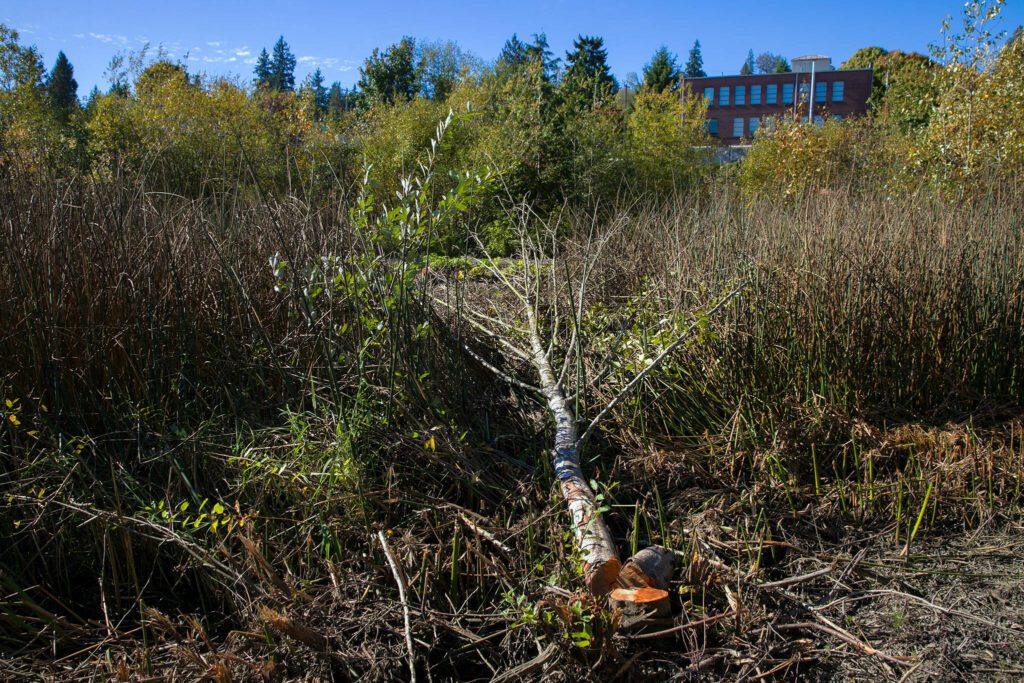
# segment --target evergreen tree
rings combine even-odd
[[[295,85],[295,75],[296,59],[284,39],[281,35],[274,46],[270,66],[269,86],[273,90],[285,92],[293,92]]]
[[[690,51],[687,63],[684,72],[686,78],[702,78],[708,76],[703,68],[703,62],[700,42],[697,39]]]
[[[257,59],[254,70],[254,82],[257,88],[261,89],[265,89],[270,87],[271,70],[270,59],[265,47],[261,51]]]
[[[677,62],[677,58],[665,46],[661,46],[654,54],[650,62],[643,69],[644,80],[643,85],[646,89],[661,93],[668,89],[677,90],[681,74]]]
[[[754,74],[755,64],[755,57],[752,49],[749,49],[747,57],[740,70],[740,75],[750,75]]]
[[[397,43],[390,46],[382,53],[376,47],[360,69],[360,79],[357,85],[362,92],[364,101],[369,105],[380,103],[391,104],[397,102],[404,102],[412,100],[418,89],[418,74],[414,65],[415,43],[413,38],[406,36]]]
[[[84,108],[86,119],[91,118],[102,96],[98,86],[94,85],[86,99]]]
[[[532,35],[533,43],[527,43],[518,38],[516,34],[506,41],[495,64],[495,72],[500,76],[506,79],[535,63],[540,65],[540,74],[549,82],[557,77],[560,61],[550,49],[546,35],[542,33]]]
[[[603,46],[603,38],[580,35],[574,42],[574,50],[566,53],[566,68],[562,86],[562,93],[565,100],[571,108],[580,109],[595,108],[607,104],[618,88],[607,63],[607,53]]]
[[[558,74],[560,60],[554,56],[554,53],[550,50],[548,40],[545,33],[533,34],[533,43],[526,47],[526,53],[529,61],[539,63],[542,67],[544,77],[549,80],[553,80]]]
[[[774,73],[778,74],[791,72],[791,68],[788,62],[784,59],[780,59],[776,66]]]
[[[308,75],[303,84],[303,90],[310,93],[314,106],[319,113],[327,112],[329,96],[328,91],[324,84],[324,77],[319,67],[315,71]]]
[[[60,51],[45,84],[47,94],[53,111],[61,122],[66,122],[74,111],[80,106],[77,97],[77,83],[73,76],[73,67],[63,51]]]
[[[339,82],[333,82],[329,90],[327,100],[327,111],[330,116],[336,118],[340,116],[342,112],[346,111],[348,102],[346,95]]]
[[[527,44],[520,40],[515,32],[512,37],[506,41],[498,57],[498,62],[500,66],[516,68],[526,64],[529,59],[528,48]]]
[[[545,70],[543,58],[534,53],[520,68],[506,70],[502,79],[497,82],[494,94],[494,107],[501,124],[501,134],[494,140],[494,154],[509,171],[503,178],[510,192],[516,196],[528,195],[540,205],[548,205],[559,193],[559,189],[570,174],[565,165],[569,146],[557,90]]]

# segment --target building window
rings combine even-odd
[[[706,120],[706,128],[709,135],[717,137],[718,133],[718,119],[712,118]]]
[[[823,117],[819,115],[815,115],[813,119],[813,123],[817,126],[819,126],[819,127],[824,125],[824,121]]]
[[[815,102],[823,103],[826,102],[827,83],[823,82],[817,82],[815,85]]]
[[[777,104],[777,85],[771,84],[766,86],[766,104],[771,105]]]
[[[760,85],[751,86],[750,93],[750,105],[761,105],[761,97],[762,89]]]
[[[844,98],[844,81],[835,81],[832,85],[832,102],[842,102]]]
[[[789,105],[793,104],[794,98],[794,85],[788,83],[782,85],[782,103],[785,105]]]
[[[741,118],[733,118],[733,133],[732,137],[737,138],[743,137],[744,131],[744,127],[745,119]]]
[[[719,106],[729,106],[729,87],[719,87]]]
[[[745,86],[736,86],[734,100],[734,105],[741,106],[745,104]]]
[[[706,99],[709,105],[713,105],[714,101],[714,87],[706,87],[703,91],[705,99]]]
[[[753,117],[749,119],[749,132],[752,138],[759,127],[760,123],[760,119],[757,117]]]

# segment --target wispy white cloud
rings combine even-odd
[[[310,55],[304,55],[297,58],[297,63],[312,67],[343,72],[350,71],[355,68],[355,63],[351,60],[345,60],[333,57],[318,57]]]
[[[244,65],[254,65],[257,59],[248,45],[238,45],[234,46],[221,40],[211,40],[199,45],[189,46],[178,41],[173,41],[159,44],[166,56],[173,59],[181,58],[191,63],[206,65],[233,65],[237,67]],[[356,62],[333,57],[322,57],[314,55],[302,55],[296,60],[298,64],[311,69],[319,68],[339,72],[351,71],[357,66]],[[74,38],[95,40],[105,44],[126,48],[135,43],[141,45],[149,42],[148,37],[136,36],[132,39],[124,35],[100,32],[74,33]]]
[[[90,32],[87,34],[92,38],[106,44],[115,43],[122,45],[127,45],[129,41],[127,37],[123,35],[102,33]]]
[[[223,41],[210,41],[205,44],[209,47],[204,53],[201,47],[194,47],[189,50],[189,62],[200,62],[204,64],[254,64],[257,58],[253,57],[248,44],[234,47],[225,47]],[[199,51],[202,55],[195,55]]]

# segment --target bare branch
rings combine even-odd
[[[401,571],[387,543],[383,531],[377,531],[377,539],[381,545],[399,591],[399,595],[404,617],[404,632],[408,657],[408,664],[410,672],[410,682],[415,683],[416,679],[415,656],[411,631],[410,613],[406,595],[405,581]]]
[[[461,317],[460,319],[497,342],[518,357],[526,361],[530,361],[531,357],[528,353],[510,342],[504,337],[496,333],[477,321],[470,317]],[[455,307],[442,299],[429,295],[434,302],[446,307],[450,310],[456,311]],[[482,315],[472,311],[457,311],[459,313],[473,315]],[[506,324],[497,320],[491,319],[492,321],[501,324]],[[509,325],[509,329],[514,329]]]
[[[464,351],[487,369],[509,384],[543,395],[543,391],[540,388],[517,379],[499,369],[470,348],[467,344],[463,343],[461,345]]]

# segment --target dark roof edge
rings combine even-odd
[[[729,74],[717,76],[695,77],[683,77],[684,82],[726,78],[748,78],[790,76],[805,73],[809,75],[812,72],[787,72],[779,74],[751,74],[747,75],[737,74]],[[863,72],[873,72],[873,68],[866,68],[864,69],[836,69],[829,71],[816,71],[815,74],[836,73]]]

